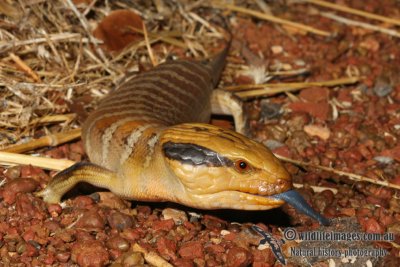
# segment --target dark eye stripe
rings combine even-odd
[[[194,144],[188,143],[180,143],[166,142],[163,146],[163,151],[165,156],[170,159],[176,160],[182,162],[186,164],[195,165],[206,165],[212,167],[232,166],[233,162],[229,159],[220,155],[216,152],[205,147]]]

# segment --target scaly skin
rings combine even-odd
[[[290,176],[282,165],[265,146],[233,131],[206,124],[196,123],[178,125],[164,130],[160,136],[160,140],[155,149],[155,156],[148,168],[136,168],[142,165],[138,162],[130,161],[126,162],[118,176],[124,178],[120,179],[126,181],[122,187],[127,190],[119,193],[125,198],[150,201],[172,201],[196,208],[207,209],[227,208],[249,210],[264,210],[274,208],[282,205],[284,201],[265,197],[289,190],[292,185]],[[181,144],[191,144],[195,140],[196,145],[205,147],[217,152],[220,156],[235,162],[242,160],[247,161],[250,170],[243,172],[234,166],[213,167],[213,166],[185,164],[180,161],[166,157],[162,150],[163,145],[169,142]]]
[[[54,178],[50,183],[40,194],[46,202],[59,202],[62,195],[77,183],[83,181],[109,189],[116,194],[126,199],[131,199],[143,201],[168,201],[180,203],[191,207],[205,209],[214,209],[225,208],[247,210],[265,210],[281,206],[284,201],[268,197],[291,189],[292,184],[290,176],[277,158],[264,146],[236,132],[206,124],[197,123],[182,124],[165,129],[161,134],[160,139],[154,150],[154,156],[147,166],[141,157],[131,158],[124,163],[117,172],[111,172],[91,164],[81,165],[71,171],[66,171],[70,176],[66,178],[64,172]],[[203,146],[216,152],[221,156],[235,163],[239,160],[246,161],[249,167],[244,173],[234,165],[214,166],[184,164],[180,161],[166,157],[162,146],[167,143],[191,144],[195,140],[196,145]]]
[[[224,65],[227,49],[209,63],[182,61],[166,63],[126,81],[100,102],[97,110],[92,113],[84,124],[82,137],[86,151],[92,163],[79,163],[56,175],[44,190],[38,193],[46,202],[58,202],[65,193],[79,182],[84,181],[97,186],[106,188],[123,198],[144,201],[170,201],[201,209],[215,209],[224,208],[248,210],[265,210],[281,206],[286,201],[293,204],[302,203],[298,206],[309,215],[324,224],[329,224],[326,220],[312,210],[305,201],[298,201],[302,197],[292,189],[291,177],[278,159],[263,145],[252,140],[241,134],[204,123],[209,121],[211,112],[211,95]],[[234,118],[243,118],[240,114]]]

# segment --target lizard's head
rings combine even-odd
[[[207,209],[215,209],[224,208],[248,210],[265,210],[278,207],[287,202],[298,208],[291,202],[299,202],[300,195],[292,189],[292,181],[290,175],[279,160],[263,145],[233,131],[206,124],[194,123],[188,123],[171,127],[162,134],[160,142],[166,163],[170,170],[179,181],[185,193],[183,195],[185,199],[180,199],[180,202],[193,207]],[[305,201],[300,208],[307,212],[311,207],[304,207]]]

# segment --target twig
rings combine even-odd
[[[224,90],[233,91],[239,91],[255,89],[259,89],[267,87],[270,88],[300,88],[298,89],[314,86],[335,86],[343,84],[352,84],[358,82],[360,79],[360,77],[344,77],[346,78],[341,78],[332,80],[317,82],[308,82],[286,83],[280,83],[258,84],[247,84],[243,85],[231,86],[224,87]]]
[[[79,11],[76,7],[72,0],[66,0],[66,2],[69,6],[70,8],[73,12],[78,18],[82,26],[86,32],[86,33],[91,41],[95,40],[95,39],[91,33],[90,30],[88,23],[86,19]],[[94,42],[93,43],[96,49],[96,51],[100,56],[103,62],[107,65],[108,63],[108,61],[106,57],[101,49],[97,44],[98,43]]]
[[[188,12],[188,16],[189,16],[194,20],[198,22],[208,29],[212,32],[223,37],[221,33],[220,33],[208,22],[204,19],[200,17],[200,16],[193,12]]]
[[[223,8],[235,11],[253,16],[262,19],[280,24],[292,27],[308,32],[323,36],[331,36],[332,34],[326,31],[321,30],[299,23],[294,22],[277,17],[253,10],[233,5],[220,2],[215,2],[215,7]]]
[[[319,193],[326,190],[329,190],[335,194],[339,193],[337,192],[339,191],[335,188],[328,187],[322,186],[316,186],[310,185],[310,186],[313,190],[315,192]],[[303,184],[293,183],[293,186],[296,188],[303,188],[304,186]]]
[[[226,87],[225,90],[236,91],[242,91],[244,92],[239,92],[235,93],[238,97],[244,98],[264,96],[268,95],[269,96],[281,93],[291,92],[310,87],[314,86],[318,86],[333,87],[341,85],[353,84],[359,81],[362,77],[351,77],[349,78],[342,78],[334,80],[325,81],[319,82],[292,83],[268,84],[259,84],[245,85]],[[251,90],[255,88],[264,88],[262,89]],[[243,90],[248,90],[244,91]]]
[[[80,42],[78,51],[80,51],[77,54],[77,58],[75,62],[74,67],[71,74],[70,75],[70,80],[75,81],[75,76],[78,71],[78,70],[80,66],[82,56],[83,52],[83,48],[82,44],[84,43]],[[96,2],[95,0],[91,2]]]
[[[378,15],[364,11],[352,8],[345,6],[332,3],[320,0],[303,0],[306,2],[321,6],[332,9],[337,10],[356,15],[368,18],[369,19],[377,20],[381,21],[400,26],[400,20],[393,18],[386,17]]]
[[[364,28],[369,30],[376,31],[400,38],[400,32],[393,30],[374,25],[349,19],[336,15],[332,13],[322,12],[320,12],[320,15],[331,19],[344,24]]]
[[[39,76],[24,62],[18,56],[13,53],[10,53],[9,55],[12,60],[21,68],[21,70],[28,74],[35,82],[41,82],[41,80]]]
[[[187,49],[187,45],[185,43],[173,38],[173,36],[177,36],[181,37],[182,35],[181,33],[165,32],[159,32],[155,33],[147,32],[148,36],[152,38],[158,38],[166,43],[177,46],[181,48]],[[144,35],[144,31],[141,29],[139,29],[134,27],[128,26],[128,28],[134,31]]]
[[[268,71],[268,75],[273,76],[291,76],[302,75],[306,74],[310,72],[310,69],[306,68],[302,68],[298,69],[290,70],[284,71],[286,70],[278,71]]]
[[[145,40],[146,46],[150,59],[152,63],[153,67],[158,65],[158,63],[154,56],[149,40],[146,26],[144,22],[142,22],[143,32],[143,33]]]
[[[83,43],[91,43],[100,44],[103,42],[96,40],[90,40],[87,38],[82,38],[82,35],[78,33],[61,33],[57,34],[50,34],[49,33],[48,38],[44,37],[41,37],[28,40],[16,41],[1,41],[0,44],[0,51],[4,49],[10,49],[14,47],[17,47],[27,45],[43,43],[49,41],[47,40],[56,41],[60,41],[79,42],[79,38],[80,39],[81,39]]]
[[[255,0],[255,2],[262,11],[267,14],[272,14],[271,9],[265,2],[266,1],[260,0]]]
[[[50,170],[55,170],[60,171],[65,169],[71,166],[77,162],[61,159],[55,159],[43,157],[39,157],[19,154],[7,152],[0,152],[0,165],[13,165],[17,164],[22,165],[30,165]]]
[[[157,267],[171,267],[173,266],[160,256],[156,253],[152,251],[148,251],[144,248],[139,245],[140,244],[135,243],[132,247],[132,250],[135,252],[139,252],[143,254],[146,261],[148,263]]]
[[[85,10],[84,9],[83,16],[87,16],[88,13],[89,15],[89,13],[95,5],[97,2],[97,0],[92,0]]]
[[[36,87],[40,87],[57,88],[62,88],[77,87],[88,84],[85,82],[81,83],[67,84],[52,84],[38,83],[20,82],[22,83],[18,83],[22,86],[28,86],[32,85]],[[5,86],[8,84],[6,83],[0,82],[0,86]]]
[[[50,39],[49,38],[48,34],[47,33],[44,29],[43,32],[47,40],[47,43],[54,54],[55,55],[55,59],[56,63],[58,60],[60,64],[62,60],[64,64],[64,66],[69,74],[69,71],[70,73],[68,65],[65,61],[65,60],[63,61],[61,56],[58,51],[55,45],[54,46],[54,42]]]
[[[1,150],[1,151],[5,152],[22,153],[34,150],[42,147],[51,146],[56,146],[77,139],[81,136],[81,129],[75,129],[68,132],[54,134],[52,135],[48,135],[31,141],[23,144],[13,145]]]
[[[45,124],[59,122],[68,122],[72,120],[76,117],[76,114],[61,114],[57,115],[50,115],[39,118],[33,120],[29,123],[30,125]]]
[[[88,57],[92,59],[97,63],[100,65],[97,65],[101,67],[105,70],[111,75],[115,76],[115,72],[113,71],[109,68],[96,56],[92,53],[91,49],[89,49],[85,47],[83,50],[83,51]]]
[[[337,174],[339,175],[348,177],[351,180],[359,182],[367,182],[378,185],[395,189],[399,189],[400,191],[400,185],[394,184],[386,181],[382,181],[370,178],[364,176],[338,170],[335,169],[330,167],[326,167],[321,165],[317,165],[310,163],[309,163],[302,161],[295,160],[281,156],[277,154],[275,154],[276,157],[281,160],[287,162],[300,166],[306,166],[319,169]]]
[[[394,247],[398,249],[400,249],[400,245],[392,241],[388,241],[390,242],[386,241],[389,243]]]

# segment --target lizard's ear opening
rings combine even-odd
[[[220,155],[216,152],[205,147],[201,146],[191,143],[175,143],[170,141],[162,144],[162,149],[164,154],[168,159],[178,161],[185,164],[196,165],[205,165],[211,167],[232,166],[233,162],[229,159]]]

